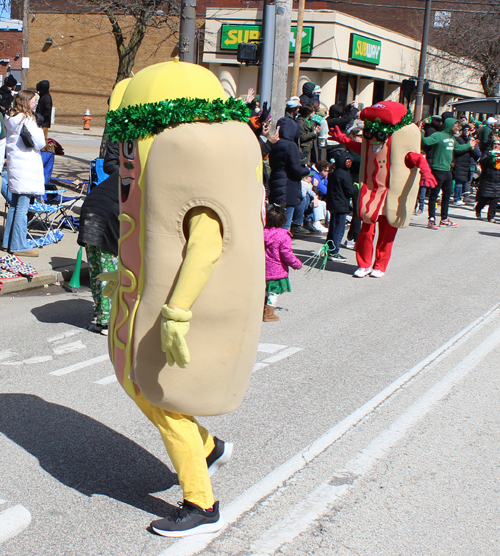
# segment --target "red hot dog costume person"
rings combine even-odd
[[[358,268],[353,274],[357,277],[363,277],[369,274],[374,277],[384,276],[391,255],[393,243],[398,229],[408,226],[415,207],[420,182],[429,187],[434,187],[436,183],[425,158],[420,152],[421,137],[418,127],[412,123],[412,114],[400,103],[384,100],[362,110],[359,117],[365,122],[362,143],[358,143],[347,138],[338,127],[329,131],[331,138],[346,145],[351,150],[361,155],[360,176],[361,185],[358,209],[362,224],[361,231],[356,244],[356,253]],[[377,222],[379,226],[379,234],[375,252],[375,258],[372,269],[375,228]]]
[[[114,276],[103,276],[113,293],[108,345],[118,381],[149,419],[158,427],[184,493],[184,503],[170,516],[152,523],[153,530],[159,534],[174,537],[218,531],[223,526],[208,477],[231,457],[232,445],[212,437],[192,416],[219,415],[239,408],[251,375],[260,334],[265,279],[262,210],[264,193],[260,147],[248,125],[248,109],[240,100],[228,98],[216,76],[203,67],[176,60],[144,68],[129,81],[119,109],[107,114],[109,139],[121,143],[119,272]]]

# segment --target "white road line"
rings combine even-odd
[[[256,363],[253,368],[253,372],[260,370],[270,365],[266,363],[264,363],[258,362],[260,363]]]
[[[0,505],[5,503],[8,501],[4,499],[0,499]]]
[[[308,528],[312,522],[327,512],[328,506],[334,503],[351,489],[356,480],[365,475],[373,468],[375,464],[387,455],[393,447],[457,385],[491,353],[500,343],[500,326],[444,377],[432,387],[395,421],[346,464],[345,468],[336,474],[338,483],[338,475],[352,478],[347,484],[333,486],[327,482],[321,485],[303,502],[295,506],[288,516],[265,532],[262,537],[251,545],[252,556],[272,555],[282,546],[289,543]]]
[[[302,350],[302,348],[292,347],[289,348],[275,355],[273,355],[261,361],[261,363],[266,363],[270,364],[275,363],[293,355],[298,352]]]
[[[88,347],[80,340],[64,344],[53,347],[53,352],[57,355],[63,355],[71,353],[80,350],[85,349]]]
[[[29,526],[31,519],[31,514],[23,505],[16,505],[0,513],[0,544],[16,536]]]
[[[17,353],[9,349],[5,350],[1,350],[0,353],[0,361],[4,361],[5,360],[13,357],[17,357],[18,355]]]
[[[263,343],[259,343],[258,346],[258,350],[259,352],[268,353],[275,353],[287,347],[288,346],[276,344]]]
[[[78,334],[81,333],[81,330],[71,330],[60,334],[47,339],[47,342],[54,342],[65,339],[65,338],[73,336]]]
[[[261,500],[273,492],[283,483],[303,468],[311,461],[339,439],[407,383],[423,371],[429,370],[467,341],[472,334],[477,332],[487,324],[497,317],[500,311],[500,302],[493,307],[466,327],[406,373],[397,379],[378,394],[309,445],[274,470],[228,505],[223,512],[225,527],[218,533],[200,536],[196,538],[187,538],[176,542],[158,556],[190,556],[204,549],[228,527],[237,521],[242,515],[250,510]]]
[[[117,382],[117,378],[115,374],[114,374],[94,382],[95,384],[106,385],[115,382]]]
[[[36,364],[46,362],[51,360],[54,358],[51,356],[37,356],[39,357],[34,357],[22,361],[23,364]]]
[[[67,367],[56,370],[49,373],[49,374],[57,376],[61,376],[78,370],[99,363],[110,360],[108,354],[105,354],[82,362],[71,365]]]

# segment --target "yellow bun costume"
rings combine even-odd
[[[233,411],[240,405],[251,375],[260,334],[265,277],[261,211],[264,191],[261,180],[261,153],[253,133],[244,121],[208,121],[195,107],[191,121],[169,125],[158,132],[156,126],[137,141],[125,140],[122,145],[121,184],[121,236],[119,246],[119,280],[113,298],[109,337],[110,352],[118,379],[133,398],[140,389],[146,399],[157,407],[186,415],[216,415]],[[156,108],[163,109],[168,116],[169,104],[184,99],[202,99],[222,105],[226,95],[217,78],[203,67],[175,61],[150,66],[138,72],[127,85],[117,115],[123,114],[125,136],[131,119],[125,109],[137,108],[138,127],[148,125],[149,114],[140,112],[150,107],[154,118]],[[175,345],[181,329],[189,334]]]

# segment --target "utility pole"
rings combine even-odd
[[[260,76],[260,102],[261,108],[265,101],[270,105],[272,100],[273,78],[273,65],[275,50],[276,7],[275,0],[264,0],[262,27],[262,63],[259,68]]]
[[[30,0],[23,0],[23,18],[22,41],[22,67],[21,74],[22,90],[27,89],[28,85],[28,78],[29,56],[29,18]]]
[[[417,122],[422,119],[423,99],[423,89],[425,77],[427,48],[430,23],[431,5],[431,0],[426,0],[423,34],[421,46],[419,69],[419,73],[417,81],[417,86],[415,110],[414,121]]]
[[[195,62],[195,53],[196,17],[196,0],[182,0],[181,9],[180,29],[179,50],[179,57],[181,61],[193,63]]]
[[[287,94],[288,71],[289,61],[290,37],[292,9],[292,0],[276,0],[276,16],[275,39],[275,53],[273,71],[272,102],[271,101],[273,127],[275,126],[278,119],[284,116]]]
[[[298,92],[299,75],[301,55],[302,45],[303,20],[304,16],[305,4],[305,0],[299,0],[296,33],[294,57],[292,80],[291,89],[291,96],[297,96]]]

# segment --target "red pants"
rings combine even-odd
[[[389,224],[386,217],[382,215],[377,220],[379,228],[379,233],[377,243],[373,268],[380,271],[385,272],[391,256],[393,243],[398,229]],[[373,257],[373,243],[375,232],[375,224],[368,224],[363,222],[361,230],[356,245],[356,255],[358,267],[363,268],[371,268]]]

